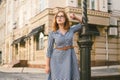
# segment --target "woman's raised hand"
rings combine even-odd
[[[70,15],[70,19],[71,17],[74,21],[76,19],[76,15],[73,13],[71,13]]]
[[[71,19],[79,21],[81,24],[82,22],[82,16],[77,16],[73,13],[71,13],[70,16]]]

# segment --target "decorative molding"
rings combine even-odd
[[[37,21],[47,15],[52,15],[59,11],[63,11],[73,13],[80,13],[81,14],[82,13],[82,9],[81,8],[71,7],[67,7],[63,8],[61,7],[57,7],[55,8],[48,8],[44,10],[35,16],[36,17],[31,18],[30,22],[33,23]],[[109,18],[110,17],[110,13],[98,11],[88,9],[88,15],[91,15],[96,16]]]

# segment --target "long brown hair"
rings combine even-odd
[[[64,28],[65,30],[69,30],[70,29],[70,25],[69,20],[67,14],[63,11],[59,11],[55,14],[52,27],[54,32],[56,32],[59,28],[58,24],[57,23],[56,18],[58,14],[58,13],[62,12],[64,15],[65,19]]]

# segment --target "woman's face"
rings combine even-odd
[[[65,22],[65,17],[63,13],[61,12],[59,12],[56,16],[57,25],[58,24],[64,24]]]

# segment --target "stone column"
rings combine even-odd
[[[31,44],[30,48],[31,46],[30,51],[30,60],[33,61],[34,59],[34,36],[31,36]]]
[[[12,47],[12,53],[13,51],[12,56],[12,61],[14,62],[16,59],[15,48],[15,43]]]
[[[29,60],[29,39],[26,40],[26,46],[25,44],[26,48],[26,60]]]
[[[20,53],[21,53],[20,49],[21,51],[20,47],[20,43],[18,43],[18,49],[17,60],[20,60],[21,58]]]

